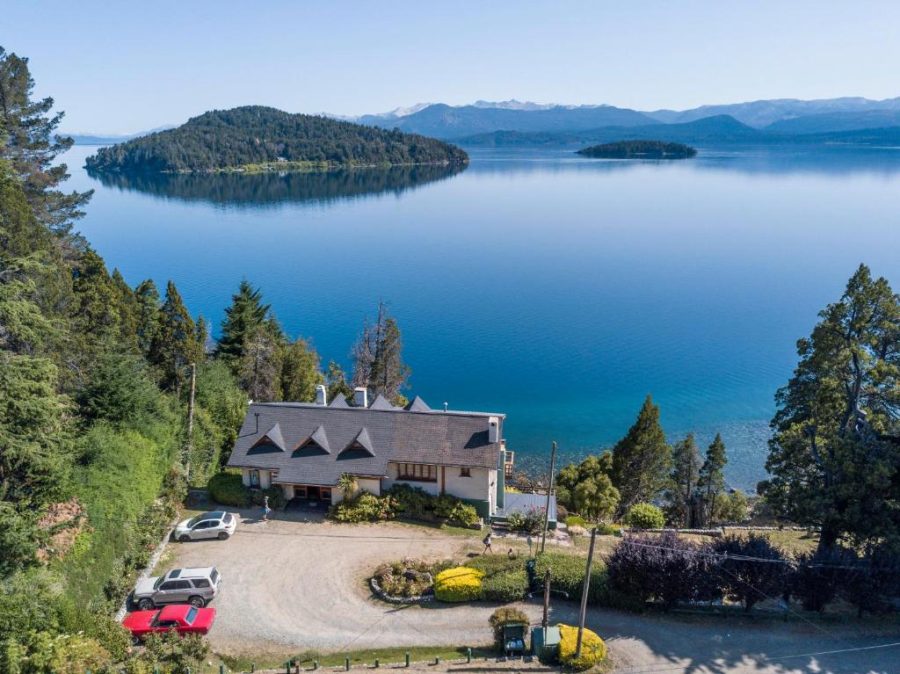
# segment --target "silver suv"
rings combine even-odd
[[[162,576],[143,579],[138,582],[133,594],[133,603],[141,610],[150,610],[159,605],[178,603],[188,603],[196,607],[202,607],[215,597],[222,577],[214,566],[205,568],[194,568],[174,569]]]

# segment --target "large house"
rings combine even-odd
[[[504,510],[505,478],[512,470],[513,453],[506,450],[502,434],[505,414],[431,409],[419,396],[404,408],[394,406],[381,395],[370,402],[366,388],[356,388],[351,404],[342,395],[327,403],[325,386],[318,386],[316,403],[251,403],[227,465],[241,469],[245,486],[262,488],[281,487],[286,498],[333,504],[344,498],[338,483],[343,474],[353,475],[359,488],[377,495],[394,484],[403,483],[419,487],[432,494],[450,494],[473,504],[484,519],[492,519]]]

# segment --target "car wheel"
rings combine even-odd
[[[197,608],[201,608],[204,606],[205,602],[203,598],[198,596],[192,596],[189,600],[189,604]]]
[[[132,645],[136,646],[140,646],[142,643],[141,639],[137,636],[136,635],[131,637]]]
[[[223,531],[218,534],[218,539],[221,540],[226,540],[229,538],[229,534],[227,532]]]
[[[187,542],[191,540],[189,535],[185,534],[183,534],[178,538],[179,542],[183,543]]]
[[[138,603],[138,608],[141,610],[152,610],[154,607],[154,603],[151,599],[147,598],[142,598]]]

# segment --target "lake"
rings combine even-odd
[[[174,176],[157,180],[93,179],[80,168],[94,147],[74,147],[66,158],[73,175],[69,188],[97,190],[78,229],[132,285],[149,276],[161,286],[173,278],[192,312],[209,318],[215,331],[242,277],[259,286],[289,335],[309,337],[321,356],[349,366],[349,352],[366,316],[374,317],[379,300],[386,301],[402,327],[406,360],[412,368],[411,390],[433,406],[506,412],[505,435],[519,462],[544,462],[555,439],[567,459],[610,446],[626,432],[648,392],[661,407],[663,425],[672,440],[693,430],[704,447],[720,431],[729,449],[728,483],[751,490],[762,477],[774,392],[787,381],[796,362],[795,341],[811,332],[819,310],[838,297],[860,261],[900,286],[900,151],[888,149],[702,149],[697,159],[678,162],[643,162],[585,159],[563,150],[473,150],[470,167],[462,171],[427,168],[317,175]]]

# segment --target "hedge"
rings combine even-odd
[[[476,600],[480,598],[482,590],[482,579],[485,575],[483,571],[463,566],[443,570],[435,576],[434,586],[435,596],[438,600],[446,602],[460,602]]]
[[[488,601],[494,601],[504,603],[524,600],[528,590],[528,580],[525,569],[499,572],[484,578],[482,582],[482,598]]]
[[[582,671],[588,669],[605,660],[607,653],[607,647],[605,643],[596,633],[584,627],[582,638],[582,651],[580,657],[575,656],[577,645],[578,628],[563,624],[559,624],[560,634],[559,657],[561,664],[576,671]]]
[[[222,505],[243,508],[247,508],[254,505],[262,506],[265,497],[269,496],[269,506],[275,510],[284,507],[286,501],[282,490],[276,487],[272,487],[262,490],[252,490],[243,485],[241,474],[229,472],[221,472],[212,476],[207,485],[208,494],[212,500]]]
[[[551,588],[556,591],[566,592],[571,600],[579,600],[582,592],[587,559],[578,555],[553,552],[537,555],[536,562],[536,575],[538,579],[542,580],[547,569],[551,569]],[[605,565],[602,561],[595,558],[592,570],[588,598],[590,604],[599,604],[605,602],[607,590],[607,577]]]
[[[649,503],[637,503],[629,508],[624,518],[625,522],[635,529],[661,529],[665,524],[665,516],[661,509]]]

